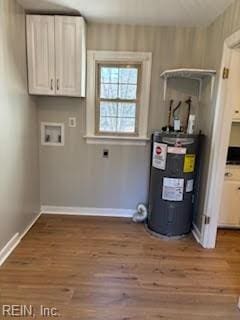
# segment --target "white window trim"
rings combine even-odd
[[[149,138],[147,137],[149,104],[151,75],[152,52],[136,52],[114,51],[102,51],[88,50],[87,57],[87,65],[88,69],[87,74],[87,92],[86,115],[86,134],[85,138],[87,143],[96,144],[113,144],[136,145],[145,145]],[[96,71],[96,62],[111,62],[142,63],[142,76],[140,92],[140,104],[139,113],[138,136],[134,137],[130,136],[102,135],[95,135],[95,107],[96,77],[95,78]]]

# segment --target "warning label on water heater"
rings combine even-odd
[[[190,173],[194,172],[195,168],[195,162],[196,158],[195,154],[187,154],[186,156],[185,154],[184,165],[184,173]]]
[[[163,187],[162,198],[163,200],[174,201],[181,201],[183,200],[184,186],[184,179],[168,178],[164,178],[163,181]]]
[[[165,170],[166,166],[167,150],[167,144],[165,144],[154,142],[153,151],[152,166],[158,169]]]
[[[186,192],[188,192],[188,193],[193,191],[194,181],[193,179],[189,179],[191,180],[187,180],[186,187]]]

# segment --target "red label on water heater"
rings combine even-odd
[[[157,146],[156,149],[156,154],[159,155],[163,152],[162,151],[161,147]]]
[[[166,166],[167,150],[167,144],[165,144],[154,142],[153,151],[152,166],[158,169],[165,170]]]

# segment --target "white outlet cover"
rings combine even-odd
[[[68,121],[69,119],[68,123],[69,121],[69,127],[76,127],[76,117],[69,117]]]

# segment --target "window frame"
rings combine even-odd
[[[105,144],[136,145],[145,145],[150,139],[148,136],[148,116],[149,108],[150,90],[151,76],[152,54],[151,52],[139,52],[117,51],[88,50],[87,55],[87,89],[86,112],[86,133],[84,137],[87,143],[94,144]],[[138,123],[138,129],[137,134],[133,135],[125,132],[123,134],[110,132],[109,135],[102,131],[99,135],[96,131],[96,75],[97,63],[129,64],[140,64],[141,66],[140,87],[138,115],[138,119],[136,119]]]
[[[96,85],[95,90],[95,134],[99,136],[105,135],[114,136],[133,136],[137,137],[139,133],[138,134],[139,124],[139,109],[140,105],[141,87],[141,81],[142,63],[131,62],[125,63],[127,62],[117,62],[109,61],[111,62],[103,61],[105,62],[96,61],[96,76],[95,81]],[[101,67],[108,67],[110,66],[119,68],[123,65],[126,69],[128,66],[133,67],[138,69],[137,89],[136,98],[132,100],[130,99],[100,99],[101,81],[101,75],[100,71]],[[100,131],[99,126],[100,128],[100,105],[101,101],[106,101],[118,103],[136,103],[135,126],[135,132],[125,132],[115,131],[117,132],[109,131]]]

